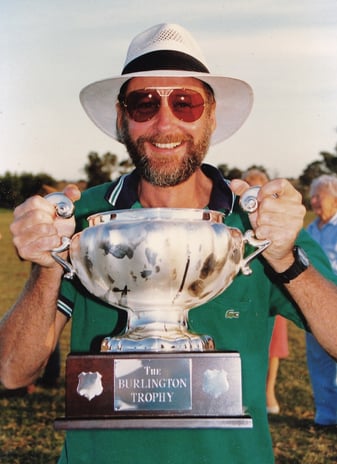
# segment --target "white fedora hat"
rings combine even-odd
[[[218,143],[226,139],[239,129],[249,115],[253,102],[253,92],[251,88],[246,82],[233,78],[210,74],[201,50],[189,32],[179,25],[166,23],[154,26],[138,35],[134,38],[129,47],[123,70],[121,75],[113,77],[90,84],[83,89],[80,94],[80,100],[87,114],[97,127],[110,136],[117,140],[116,125],[116,110],[115,106],[121,86],[131,78],[156,76],[165,77],[194,77],[206,83],[213,89],[216,101],[216,116],[217,126],[212,136],[211,144]]]

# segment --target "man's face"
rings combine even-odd
[[[313,210],[317,216],[319,216],[322,222],[328,222],[334,215],[337,211],[337,198],[331,194],[328,188],[323,186],[317,188],[311,198],[311,203]]]
[[[158,112],[150,119],[144,122],[138,122],[132,119],[125,108],[118,108],[118,124],[120,133],[132,160],[143,178],[154,185],[164,187],[176,185],[188,179],[201,164],[207,152],[211,136],[215,128],[215,102],[198,79],[191,78],[135,78],[130,81],[126,93],[127,97],[131,92],[147,88],[177,87],[196,91],[203,97],[205,104],[201,117],[191,122],[186,122],[179,119],[170,108],[167,97],[161,98]]]

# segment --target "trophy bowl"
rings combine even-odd
[[[214,298],[226,289],[240,271],[245,274],[250,274],[249,262],[269,245],[269,240],[257,240],[251,230],[244,234],[238,229],[226,226],[224,213],[201,209],[144,208],[138,209],[110,211],[93,215],[88,218],[89,227],[76,234],[70,239],[65,238],[62,247],[52,251],[53,257],[67,270],[66,277],[71,278],[76,275],[89,292],[111,305],[127,311],[128,319],[124,333],[103,339],[100,351],[109,352],[152,351],[210,351],[215,349],[212,337],[192,333],[188,328],[188,311],[205,303]],[[69,248],[70,263],[62,259],[57,253]],[[245,243],[257,248],[249,256],[245,256]]]

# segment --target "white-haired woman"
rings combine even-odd
[[[311,334],[307,333],[307,362],[314,396],[315,408],[315,423],[324,426],[337,425],[337,364],[334,359],[330,357]],[[319,243],[327,255],[334,271],[337,275],[337,177],[333,175],[322,175],[314,180],[311,185],[310,193],[312,209],[318,217],[307,228],[311,237]]]

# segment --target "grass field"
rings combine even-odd
[[[313,425],[314,414],[312,396],[306,365],[305,354],[304,334],[289,322],[290,357],[281,361],[277,388],[281,409],[281,415],[271,417],[270,424],[277,464],[289,463],[296,464],[324,464],[337,462],[336,430],[316,429]],[[54,432],[53,425],[54,418],[64,415],[64,389],[62,381],[59,389],[44,389],[38,386],[34,393],[28,395],[21,391],[13,393],[0,387],[0,463],[5,464],[49,464],[56,463],[63,441],[63,432]],[[16,256],[11,244],[8,226],[11,220],[11,213],[0,210],[0,232],[2,236],[0,243],[0,317],[9,308],[21,289],[29,272],[29,264],[21,262]],[[64,332],[61,344],[63,362],[68,351],[69,328]],[[36,308],[37,314],[43,308]]]

